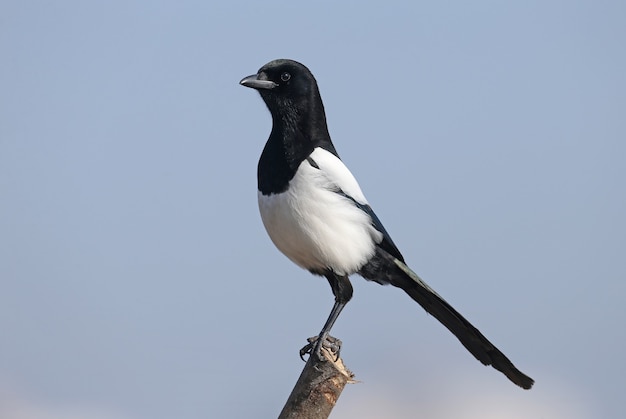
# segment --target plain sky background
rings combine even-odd
[[[619,1],[274,2],[146,1],[1,1],[0,9],[0,419],[171,419],[276,417],[303,367],[297,350],[321,328],[333,302],[327,282],[295,267],[273,247],[261,224],[256,201],[256,164],[272,123],[259,94],[237,83],[274,58],[293,58],[309,66],[319,82],[334,143],[412,268],[493,341],[519,368],[537,380],[532,391],[522,391],[495,370],[481,366],[449,332],[400,291],[354,277],[355,295],[332,332],[344,342],[342,357],[361,382],[345,388],[332,418],[587,419],[623,417],[626,363],[626,3]]]

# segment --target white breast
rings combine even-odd
[[[285,193],[264,196],[259,192],[258,198],[259,208],[264,225],[271,239],[279,250],[295,263],[305,269],[320,273],[328,269],[340,274],[352,274],[359,270],[374,254],[375,244],[382,240],[382,234],[373,228],[370,217],[356,206],[351,200],[333,191],[338,187],[362,204],[367,203],[355,179],[339,159],[323,149],[316,149],[311,156],[320,168],[313,168],[306,160],[301,164]]]

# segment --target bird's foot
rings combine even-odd
[[[307,339],[308,343],[299,351],[301,359],[304,361],[304,354],[315,354],[317,358],[323,361],[327,359],[322,354],[321,349],[324,348],[326,349],[335,356],[334,362],[339,359],[342,342],[338,339],[329,335],[328,334],[324,340],[320,340],[318,336],[311,337]]]

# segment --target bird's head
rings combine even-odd
[[[255,89],[259,92],[273,116],[283,116],[287,113],[292,114],[294,110],[298,114],[309,112],[313,108],[322,103],[315,78],[307,67],[296,61],[285,59],[277,59],[266,64],[258,70],[256,74],[244,78],[240,81],[241,85]]]

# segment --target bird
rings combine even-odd
[[[257,90],[272,116],[272,128],[259,159],[257,170],[258,192],[258,206],[263,224],[273,244],[292,262],[313,274],[327,279],[335,299],[332,309],[321,331],[304,350],[323,360],[321,349],[327,340],[333,341],[329,334],[340,313],[353,296],[353,288],[348,276],[355,274],[382,285],[389,284],[401,289],[452,332],[465,348],[483,365],[490,365],[523,389],[530,389],[535,381],[523,373],[475,327],[459,313],[408,267],[403,256],[365,197],[356,179],[340,158],[329,134],[325,111],[316,79],[305,65],[290,59],[276,59],[262,66],[256,73],[241,79],[240,85]]]

